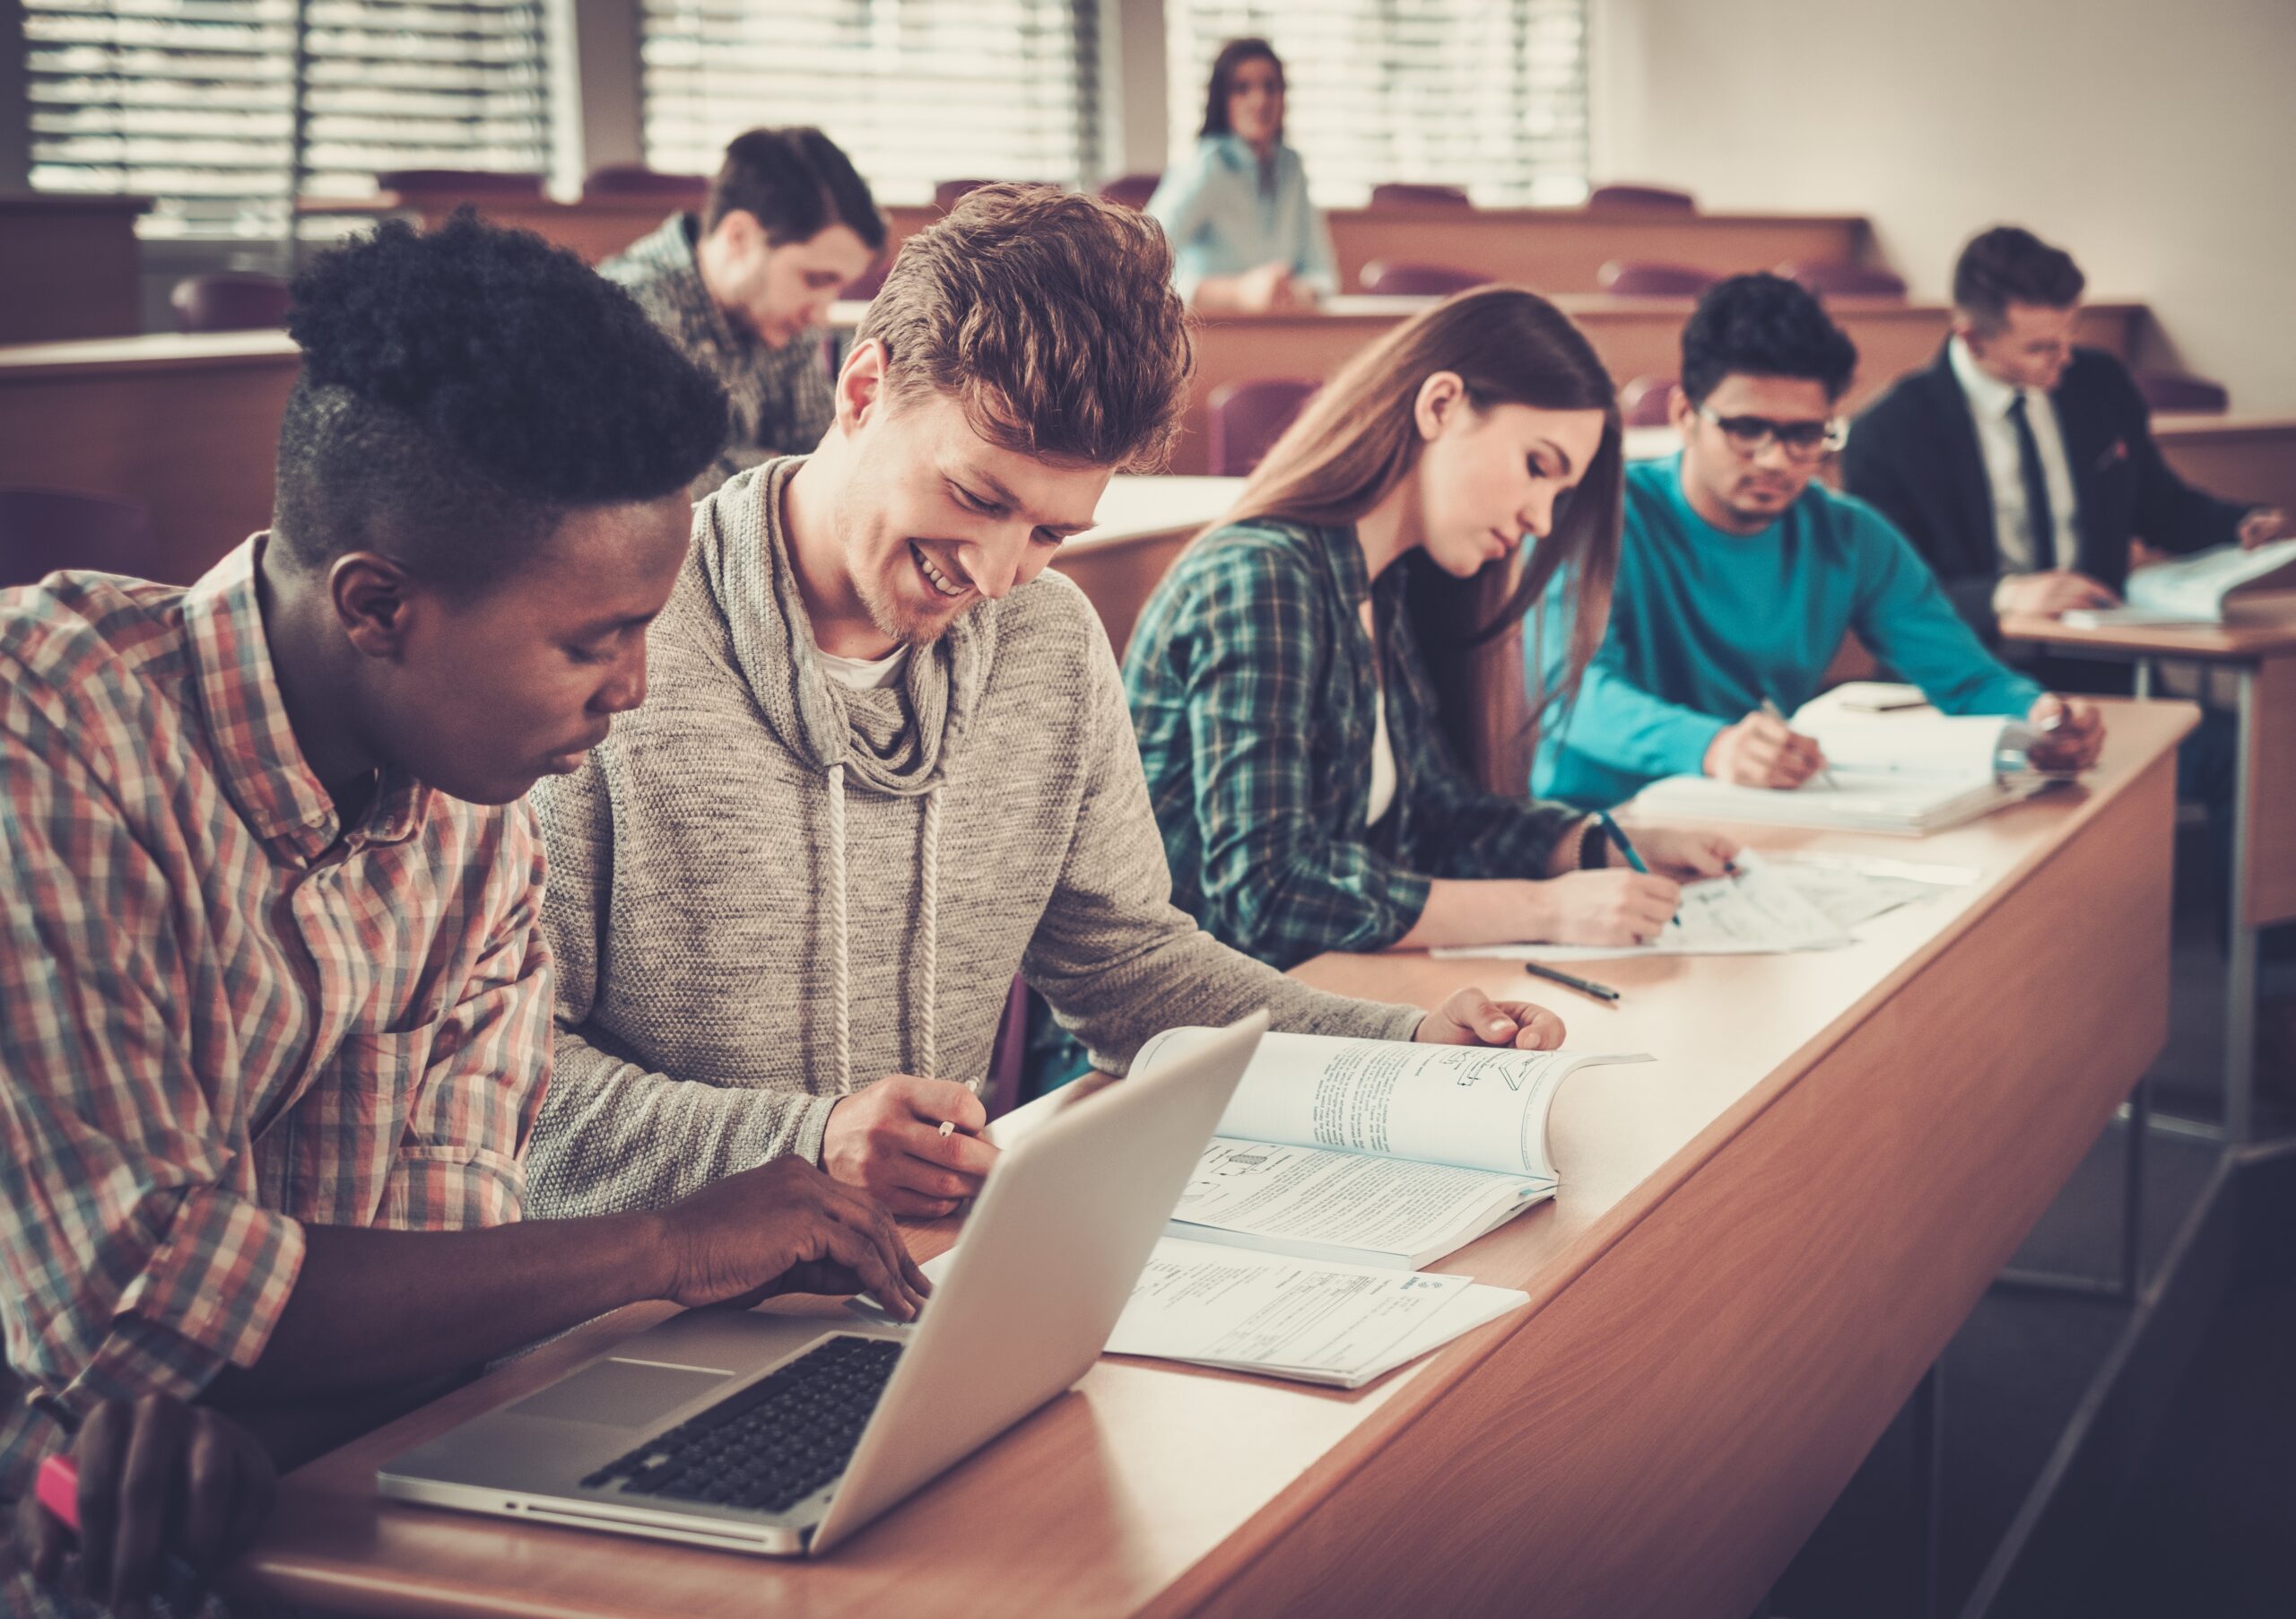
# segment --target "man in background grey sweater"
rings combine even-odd
[[[814,456],[767,463],[697,506],[692,554],[652,635],[652,694],[576,772],[535,789],[552,871],[544,921],[558,965],[557,1070],[530,1148],[529,1203],[545,1216],[656,1206],[774,1155],[798,1153],[908,1214],[948,1213],[994,1161],[976,1096],[1012,976],[1022,973],[1106,1069],[1120,1073],[1148,1035],[1170,1025],[1225,1023],[1265,1005],[1278,1029],[1392,1039],[1552,1046],[1562,1033],[1552,1013],[1465,992],[1436,1014],[1317,993],[1217,943],[1176,909],[1112,649],[1090,605],[1065,577],[1041,574],[1064,536],[1087,527],[1113,468],[1160,463],[1176,431],[1192,359],[1161,231],[1138,213],[1050,187],[987,187],[905,247],[837,379],[836,422]]]

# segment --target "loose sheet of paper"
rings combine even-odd
[[[1740,875],[1691,883],[1684,888],[1678,922],[1646,945],[1605,947],[1535,944],[1446,948],[1430,952],[1434,957],[1587,961],[1646,956],[1779,953],[1835,948],[1852,943],[1850,928],[1970,875],[1951,867],[1926,867],[1939,875],[1924,880],[1909,863],[1766,857],[1747,849],[1736,858]]]
[[[1243,1368],[1356,1378],[1393,1363],[1399,1348],[1416,1339],[1474,1284],[1466,1276],[1401,1272],[1266,1255],[1225,1247],[1167,1239],[1155,1249],[1108,1344],[1110,1353],[1157,1356]]]

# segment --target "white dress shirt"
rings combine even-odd
[[[1983,372],[1958,335],[1949,342],[1949,361],[1970,406],[1991,493],[1998,550],[2005,573],[2022,573],[2076,567],[2078,553],[2077,509],[2070,466],[2053,405],[2046,392],[2019,388]],[[2052,511],[2054,532],[2047,547],[2035,546],[2028,518],[2017,432],[2008,413],[2021,392],[2026,400],[2025,414],[2036,441]]]

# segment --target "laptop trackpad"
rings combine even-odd
[[[723,1371],[675,1368],[610,1359],[598,1362],[507,1408],[521,1415],[631,1428],[655,1425],[669,1412],[729,1380]]]

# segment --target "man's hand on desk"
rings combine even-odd
[[[912,1319],[930,1291],[885,1206],[865,1192],[843,1185],[800,1158],[786,1156],[712,1183],[656,1215],[668,1258],[670,1285],[662,1295],[683,1305],[751,1304],[781,1293],[851,1293],[867,1290],[899,1319]]]
[[[2254,549],[2280,539],[2296,535],[2296,521],[2282,509],[2260,508],[2250,511],[2241,519],[2237,530],[2239,542],[2243,548]]]
[[[983,1104],[968,1086],[952,1082],[895,1074],[842,1098],[831,1111],[824,1133],[822,1166],[839,1181],[865,1188],[897,1214],[936,1219],[952,1213],[962,1200],[975,1195],[997,1153],[978,1134],[987,1120]],[[956,1127],[944,1133],[944,1122]]]
[[[270,1511],[277,1481],[271,1459],[253,1435],[219,1412],[156,1393],[134,1401],[108,1400],[93,1407],[65,1452],[77,1469],[78,1533],[67,1528],[28,1491],[16,1505],[12,1541],[0,1562],[13,1562],[41,1585],[68,1579],[87,1596],[124,1614],[137,1613],[163,1585],[163,1558],[177,1558],[189,1565],[189,1574],[204,1580],[246,1548]]]
[[[2027,719],[2040,734],[2028,750],[2028,758],[2036,769],[2050,770],[2086,770],[2097,762],[2105,734],[2101,715],[2092,704],[2071,701],[2054,693],[2045,693],[2033,704]]]
[[[1508,1047],[1528,1050],[1554,1049],[1562,1044],[1566,1032],[1561,1018],[1551,1011],[1530,1003],[1512,1000],[1495,1002],[1479,990],[1468,987],[1453,994],[1438,1008],[1424,1014],[1413,1037],[1419,1043]]]
[[[1992,602],[1996,616],[2025,615],[2056,617],[2068,611],[2117,607],[2121,599],[2104,585],[2072,570],[2051,570],[2004,576],[1996,584]]]
[[[1702,760],[1706,776],[1736,785],[1775,789],[1795,789],[1826,766],[1822,753],[1815,740],[1796,732],[1774,714],[1757,710],[1716,735]]]

